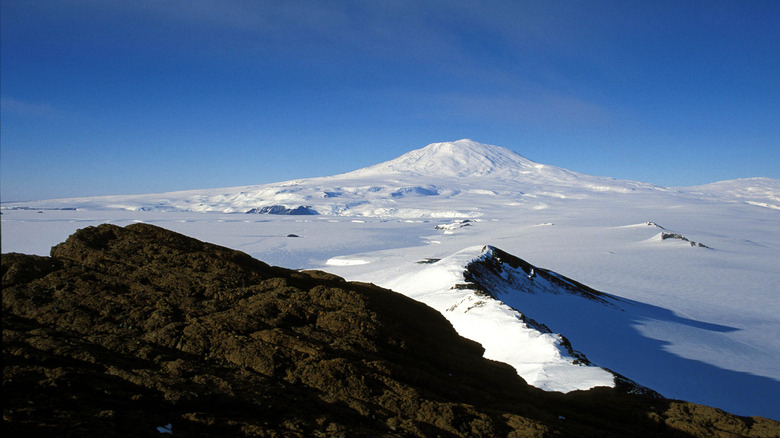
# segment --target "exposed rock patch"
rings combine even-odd
[[[662,232],[660,235],[661,240],[673,239],[682,241],[687,242],[693,247],[698,247],[709,248],[708,246],[701,243],[692,241],[687,238],[681,234],[677,233],[667,232]]]
[[[300,206],[293,208],[289,208],[282,205],[273,205],[259,208],[254,208],[246,212],[246,214],[262,214],[285,215],[317,215],[320,213],[308,206]]]
[[[555,294],[564,293],[574,295],[610,306],[615,306],[620,302],[619,298],[603,292],[598,291],[586,285],[547,269],[537,267],[520,258],[492,246],[485,246],[485,256],[470,263],[464,273],[464,278],[474,285],[475,289],[485,291],[496,299],[495,292],[488,291],[492,285],[506,283],[510,284],[513,290],[532,294],[541,292]]]
[[[778,436],[780,424],[766,419],[737,417],[709,407],[627,394],[605,388],[567,394],[547,393],[525,384],[508,365],[482,359],[482,346],[458,336],[439,312],[399,294],[366,284],[350,283],[327,273],[294,271],[273,267],[239,252],[208,244],[144,223],[121,228],[112,225],[84,228],[53,249],[49,258],[5,253],[2,258],[3,340],[3,429],[12,436],[160,436],[160,427],[178,436],[714,436]]]
[[[451,231],[456,229],[470,226],[475,221],[468,219],[459,220],[446,224],[440,224],[435,226],[434,229],[439,230]]]
[[[415,262],[418,264],[432,264],[436,263],[442,259],[436,258],[426,258],[422,260]]]

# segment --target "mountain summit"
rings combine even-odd
[[[396,174],[400,173],[407,174],[449,177],[470,177],[492,175],[506,176],[527,173],[534,169],[538,169],[545,166],[536,163],[506,148],[479,143],[469,139],[463,139],[452,142],[443,142],[430,144],[420,149],[411,151],[395,159],[350,173],[357,176]]]

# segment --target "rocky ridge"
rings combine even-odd
[[[545,392],[527,385],[508,365],[483,359],[481,345],[460,337],[438,312],[404,296],[369,284],[353,283],[323,272],[298,272],[270,266],[243,253],[199,241],[151,225],[137,224],[122,228],[108,224],[81,230],[51,250],[51,257],[2,254],[3,342],[3,429],[14,436],[155,435],[167,430],[182,436],[778,436],[780,423],[758,417],[738,417],[710,407],[599,388],[565,394]]]

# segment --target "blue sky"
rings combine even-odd
[[[3,0],[0,4],[0,194],[5,201],[111,194],[128,194],[247,185],[342,173],[387,160],[430,143],[466,138],[507,147],[532,160],[591,174],[678,187],[753,176],[780,176],[780,1],[693,1],[337,1],[135,0],[131,2],[87,0]]]

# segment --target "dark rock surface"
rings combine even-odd
[[[272,206],[267,206],[259,208],[254,208],[246,212],[246,214],[263,214],[286,215],[320,215],[317,211],[308,206],[299,206],[291,209],[281,205],[274,205]]]
[[[696,247],[709,248],[708,246],[701,243],[692,241],[687,238],[681,234],[677,233],[665,232],[661,232],[661,240],[674,239],[683,241],[689,243],[691,247]]]
[[[367,284],[351,283],[322,272],[298,272],[269,266],[242,253],[202,242],[143,223],[122,228],[108,225],[83,229],[52,249],[51,258],[12,254],[2,254],[3,346],[3,436],[165,436],[157,429],[171,424],[172,436],[517,436],[778,436],[780,423],[757,417],[737,417],[712,408],[687,403],[632,395],[606,388],[567,394],[547,393],[529,386],[507,365],[483,359],[481,346],[458,336],[441,314],[404,296]]]
[[[563,293],[574,295],[609,306],[616,306],[621,300],[617,297],[596,290],[575,280],[546,269],[537,267],[524,260],[493,246],[487,246],[482,249],[489,252],[489,256],[471,262],[464,273],[464,278],[472,284],[477,289],[495,298],[496,293],[490,290],[490,285],[506,283],[510,285],[512,290],[531,294],[539,292],[556,294]],[[522,271],[523,275],[513,275],[513,270],[517,272]],[[538,280],[544,280],[541,285]]]

